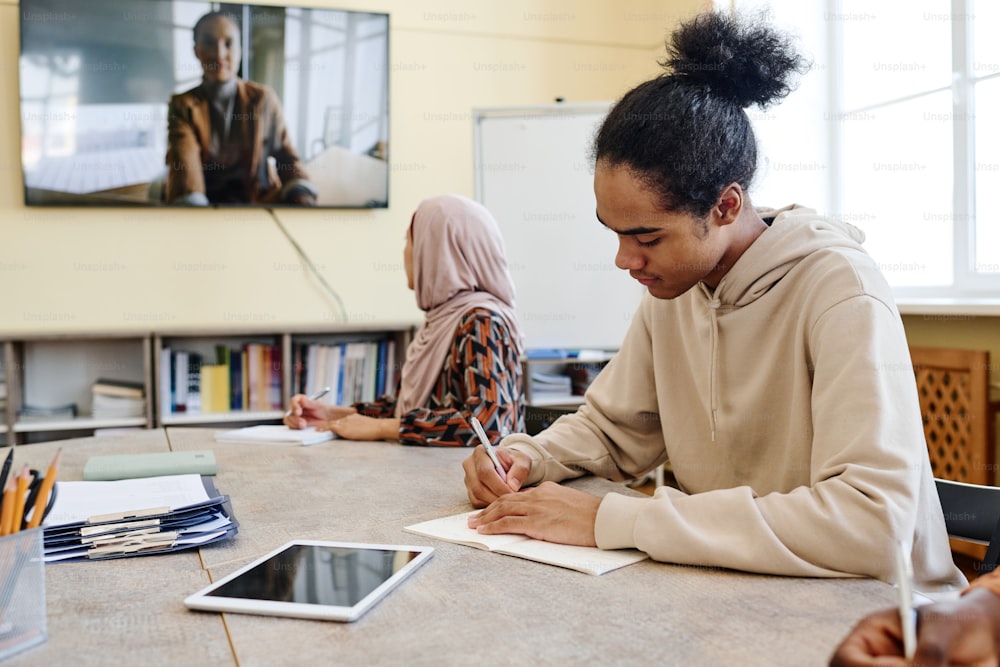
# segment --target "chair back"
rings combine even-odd
[[[986,552],[982,560],[981,574],[995,569],[1000,559],[1000,487],[971,484],[936,478],[935,482],[945,521],[947,531],[950,537],[986,545]]]
[[[575,412],[577,408],[563,408],[534,406],[529,404],[525,406],[525,432],[529,435],[534,435],[549,427],[558,418],[563,415]]]

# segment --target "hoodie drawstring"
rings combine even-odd
[[[710,409],[711,431],[711,441],[715,443],[716,427],[717,400],[718,372],[718,341],[719,337],[717,316],[721,301],[713,295],[710,299],[709,304],[712,325],[711,338],[710,383]]]

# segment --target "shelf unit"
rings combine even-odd
[[[99,428],[149,427],[151,416],[151,380],[150,335],[146,333],[89,332],[68,334],[39,334],[0,338],[3,348],[3,369],[7,390],[6,408],[3,423],[7,444],[23,444],[37,438],[73,437],[79,432],[91,432]],[[142,383],[145,398],[144,417],[96,419],[91,416],[91,386],[97,378],[112,378]],[[24,405],[47,408],[73,403],[78,407],[77,415],[69,418],[28,418],[18,414]]]
[[[543,372],[548,374],[569,375],[573,370],[583,367],[592,368],[596,366],[601,368],[614,357],[614,352],[603,351],[588,354],[582,357],[546,357],[542,358],[528,357],[523,357],[521,361],[524,384],[525,404],[538,407],[571,408],[581,405],[584,399],[583,395],[568,393],[536,391],[532,379],[532,372]]]
[[[158,395],[161,373],[160,355],[163,348],[175,345],[208,351],[221,342],[235,347],[248,342],[268,342],[279,349],[281,365],[281,403],[286,406],[292,391],[294,345],[303,342],[342,342],[362,340],[394,340],[396,358],[388,361],[400,368],[415,329],[414,323],[372,324],[296,327],[256,327],[240,326],[199,329],[173,329],[150,332],[88,332],[0,335],[0,374],[7,386],[6,408],[0,412],[0,443],[7,445],[70,437],[104,428],[179,426],[276,422],[282,418],[283,410],[256,410],[202,413],[164,414]],[[113,419],[94,419],[90,414],[92,383],[99,378],[110,378],[140,382],[144,388],[145,412],[144,417]],[[65,419],[26,419],[18,414],[24,404],[45,407],[63,405],[74,402],[80,409],[77,417]]]

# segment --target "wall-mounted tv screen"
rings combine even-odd
[[[26,205],[169,206],[312,206],[332,208],[388,207],[389,105],[388,101],[389,15],[313,7],[169,0],[20,0],[20,49],[19,74],[22,167]]]

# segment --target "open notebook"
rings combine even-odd
[[[258,425],[216,433],[215,438],[218,442],[275,444],[282,445],[312,445],[330,440],[335,437],[333,433],[328,431],[317,431],[311,427],[303,429],[291,429],[283,425]]]
[[[542,541],[520,535],[483,535],[467,526],[467,517],[479,511],[468,512],[420,523],[405,527],[404,531],[450,542],[567,568],[594,575],[599,575],[646,559],[648,555],[637,550],[602,550],[598,548],[567,545]]]

